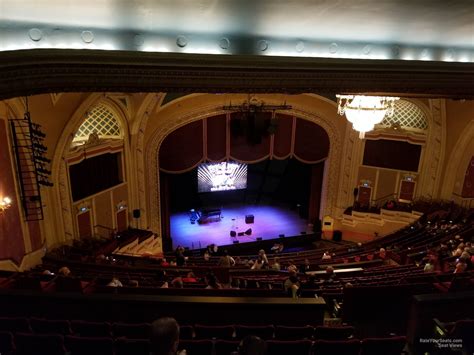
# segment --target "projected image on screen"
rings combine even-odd
[[[198,168],[198,192],[206,192],[225,191],[243,189],[247,188],[247,166],[248,165],[234,162],[223,162],[219,163],[209,163],[201,164]]]

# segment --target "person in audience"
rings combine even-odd
[[[467,264],[465,259],[461,258],[460,257],[457,261],[456,266],[454,272],[455,273],[461,273],[465,272],[467,268]]]
[[[207,249],[204,253],[203,257],[206,262],[208,262],[210,259],[210,254],[208,250]]]
[[[336,273],[335,275],[334,269],[332,266],[328,266],[326,269],[326,279],[324,280],[324,284],[332,284],[336,282],[337,282],[336,277]]]
[[[134,288],[138,288],[139,287],[139,283],[138,280],[130,280],[128,283],[128,287]]]
[[[184,248],[181,247],[177,249],[176,256],[176,265],[179,267],[181,267],[185,265],[186,261],[186,259],[184,255]]]
[[[206,289],[222,289],[222,286],[218,281],[216,277],[213,273],[209,273],[206,277],[206,282],[207,284]]]
[[[325,251],[322,257],[322,260],[330,260],[332,258],[330,253],[328,252],[330,251]]]
[[[378,255],[380,259],[385,260],[387,256],[386,251],[384,248],[380,248]]]
[[[112,287],[123,287],[123,285],[121,281],[115,276],[114,275],[112,279],[107,285],[107,286]]]
[[[304,263],[300,265],[299,270],[300,273],[304,273],[308,271],[310,271],[311,267],[309,259],[305,258]]]
[[[219,259],[218,266],[223,267],[231,267],[235,265],[235,260],[229,255],[227,250],[224,250],[224,255]]]
[[[181,277],[175,277],[171,282],[171,288],[183,288],[184,286],[184,285],[183,281]]]
[[[170,263],[165,259],[167,258],[162,258],[160,265],[162,267],[169,267],[170,265]]]
[[[301,285],[301,284],[297,276],[297,272],[295,271],[289,271],[289,277],[285,280],[284,285],[284,291],[292,297],[295,298],[298,296]]]
[[[60,276],[67,277],[72,277],[72,274],[69,268],[65,266],[61,267],[58,271],[58,273]]]
[[[186,276],[187,277],[182,278],[182,281],[186,283],[197,283],[198,281],[196,277],[193,272],[188,272]]]
[[[259,270],[263,268],[264,264],[262,259],[258,258],[253,264],[251,267],[252,270]]]
[[[269,267],[269,263],[264,249],[261,249],[259,250],[258,259],[262,261],[263,267],[264,268],[265,268]]]
[[[244,337],[239,344],[238,349],[238,355],[266,355],[267,351],[266,342],[260,338],[252,335],[247,335],[249,336]]]
[[[428,260],[425,265],[424,268],[424,272],[428,272],[427,273],[435,271],[434,270],[434,265],[432,259],[428,259]]]
[[[46,269],[44,270],[43,270],[41,274],[44,275],[53,275],[55,274],[50,271],[51,270]]]
[[[464,243],[460,243],[453,253],[452,255],[455,257],[460,257],[462,254],[464,250]]]
[[[302,285],[302,289],[315,289],[319,287],[319,283],[316,280],[316,279],[315,275],[311,275]]]
[[[177,353],[179,342],[179,334],[180,330],[179,325],[174,318],[166,317],[155,320],[151,326],[150,339],[151,355],[174,355]]]
[[[292,271],[297,272],[298,269],[293,260],[289,260],[289,265],[288,263],[287,271],[290,272]]]
[[[280,271],[281,268],[280,263],[280,259],[277,257],[276,257],[272,260],[274,261],[272,267],[271,267],[273,270]]]
[[[464,261],[466,264],[466,271],[469,271],[473,269],[473,265],[471,260],[471,256],[467,251],[463,251],[463,253],[461,255],[460,259],[464,260]]]

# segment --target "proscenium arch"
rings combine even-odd
[[[88,96],[75,111],[70,119],[67,123],[58,141],[53,159],[52,170],[53,181],[58,182],[53,188],[54,197],[56,206],[62,206],[55,213],[56,230],[62,232],[55,234],[63,236],[63,240],[57,242],[63,242],[74,238],[74,227],[72,202],[65,158],[70,149],[71,143],[77,130],[83,122],[88,111],[96,105],[101,103],[111,110],[115,117],[118,121],[123,132],[124,152],[129,152],[129,118],[127,112],[122,111],[122,107],[113,100],[105,96],[101,93],[95,93]],[[126,177],[129,182],[131,174],[129,163],[130,159],[126,153],[124,158],[126,162],[125,167]],[[128,190],[130,191],[130,185]]]
[[[161,203],[158,158],[159,150],[164,139],[173,131],[187,124],[209,117],[228,113],[222,109],[223,105],[221,99],[216,99],[214,103],[201,106],[189,111],[185,114],[173,112],[166,117],[160,117],[161,125],[152,133],[146,148],[146,187],[149,193],[147,195],[147,201],[141,201],[141,204],[148,206],[146,211],[148,223],[147,227],[161,235]],[[312,110],[290,98],[286,102],[294,107],[284,113],[303,119],[310,121],[322,127],[328,135],[330,143],[329,155],[326,160],[321,198],[321,210],[323,215],[331,215],[335,204],[337,192],[339,172],[339,166],[338,161],[341,150],[342,134],[337,128],[332,119],[328,118],[317,111]],[[272,104],[277,105],[282,103],[278,99],[265,97],[264,102],[267,104]]]

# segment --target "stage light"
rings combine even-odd
[[[0,213],[2,213],[11,207],[12,203],[12,200],[8,197],[4,197],[4,198],[0,200]]]

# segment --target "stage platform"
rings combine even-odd
[[[290,209],[286,206],[252,205],[239,206],[234,205],[230,206],[223,206],[221,209],[221,220],[215,221],[204,224],[191,224],[188,211],[171,215],[170,222],[171,235],[174,249],[179,245],[193,249],[198,249],[203,248],[210,244],[215,244],[219,246],[232,244],[235,239],[240,243],[253,242],[260,236],[263,240],[278,238],[281,233],[287,236],[292,236],[299,235],[303,232],[313,233],[308,230],[307,220],[300,218],[298,211]],[[230,237],[230,233],[233,229],[236,233],[244,232],[250,228],[252,229],[252,234],[234,237]],[[245,224],[245,215],[254,215],[254,223]]]

